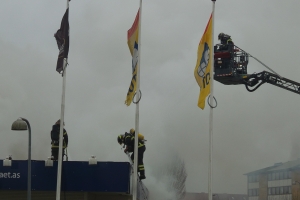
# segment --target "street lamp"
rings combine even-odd
[[[11,127],[11,130],[21,131],[24,130],[28,130],[29,134],[28,143],[28,171],[27,194],[27,200],[31,200],[31,129],[29,121],[27,119],[19,117],[16,121],[14,121]]]

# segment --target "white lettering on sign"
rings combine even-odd
[[[20,178],[20,173],[16,173],[6,172],[7,173],[0,172],[0,178]]]

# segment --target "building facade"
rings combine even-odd
[[[251,172],[247,173],[247,177],[248,185],[248,194],[249,200],[300,200],[300,159],[296,160],[283,163],[276,163],[272,166]]]

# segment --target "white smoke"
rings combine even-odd
[[[147,182],[145,181],[146,186],[149,191],[149,200],[180,200],[184,198],[185,194],[185,182],[187,175],[186,173],[184,161],[180,159],[178,155],[174,153],[169,154],[165,154],[159,158],[152,167],[154,168],[148,170]],[[161,160],[160,163],[158,160]]]

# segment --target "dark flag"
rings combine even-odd
[[[65,13],[63,17],[61,22],[61,26],[59,30],[54,34],[54,36],[56,39],[59,51],[58,59],[57,62],[56,71],[60,73],[63,71],[63,62],[64,58],[68,58],[69,46],[69,25],[68,16],[69,8],[68,8]]]

